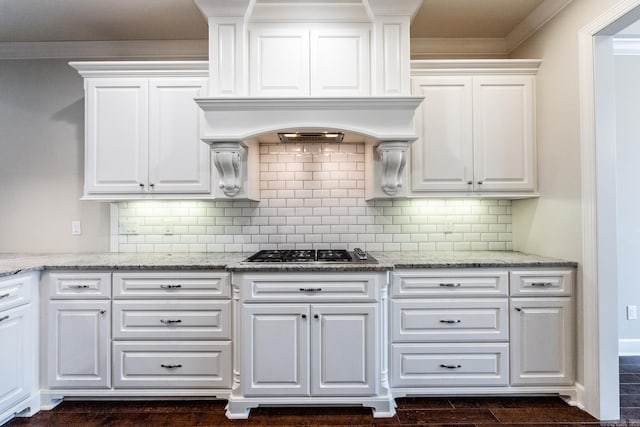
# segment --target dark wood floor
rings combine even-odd
[[[558,397],[462,397],[398,398],[397,416],[389,419],[376,419],[371,416],[371,410],[364,408],[260,408],[252,410],[249,421],[231,421],[224,416],[224,401],[158,401],[120,402],[66,401],[51,411],[43,411],[30,418],[17,418],[7,423],[5,427],[29,426],[66,427],[115,426],[119,427],[142,426],[146,427],[229,426],[373,426],[381,425],[398,426],[459,426],[471,427],[494,426],[613,426],[640,426],[640,356],[620,358],[621,420],[614,422],[600,422],[578,408],[569,406]]]

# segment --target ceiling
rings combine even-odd
[[[0,58],[3,52],[12,51],[19,45],[24,47],[34,43],[93,42],[155,41],[163,40],[204,41],[207,37],[207,24],[192,0],[0,0]],[[444,44],[449,50],[463,40],[479,41],[504,54],[531,34],[572,0],[424,0],[414,20],[411,29],[412,39],[421,39],[423,49],[441,49]]]

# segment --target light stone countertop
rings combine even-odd
[[[469,252],[370,252],[378,260],[378,264],[287,263],[283,264],[246,263],[242,262],[250,253],[180,253],[166,254],[144,253],[140,254],[126,253],[49,254],[0,254],[0,276],[6,276],[25,271],[52,270],[194,270],[224,270],[244,272],[261,271],[286,271],[290,272],[319,271],[380,271],[405,268],[497,268],[520,267],[577,267],[576,262],[516,252],[486,251],[473,251]]]

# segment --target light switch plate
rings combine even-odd
[[[81,222],[78,220],[73,220],[71,223],[71,234],[74,235],[81,235],[82,233],[81,226]]]

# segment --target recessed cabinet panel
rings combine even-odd
[[[48,365],[48,380],[50,388],[108,388],[110,384],[110,353],[109,349],[110,301],[48,301],[48,343],[49,357],[47,361]]]
[[[303,28],[265,28],[257,26],[250,30],[250,55],[252,59],[250,63],[250,91],[252,95],[257,96],[279,95],[284,96],[309,96],[309,31]]]
[[[147,298],[172,299],[199,298],[227,298],[230,293],[230,274],[225,272],[221,273],[213,272],[177,272],[135,272],[113,273],[113,291],[115,299],[132,298],[130,299]]]
[[[140,184],[146,184],[148,171],[147,161],[148,133],[148,85],[145,79],[92,79],[87,82],[86,125],[87,142],[85,157],[85,190],[88,194],[96,193],[141,192]]]
[[[0,343],[2,347],[0,351],[0,408],[7,409],[20,400],[28,395],[29,363],[31,355],[27,353],[29,341],[33,332],[30,324],[31,320],[29,312],[31,305],[24,305],[17,308],[0,312]],[[31,350],[37,352],[36,348]]]
[[[32,287],[37,286],[34,282],[34,278],[33,274],[22,274],[11,277],[3,277],[0,281],[0,311],[26,304],[30,302],[32,298]]]
[[[512,296],[526,296],[530,297],[537,296],[543,297],[556,296],[570,296],[573,294],[574,280],[574,270],[568,269],[560,269],[554,270],[546,269],[541,271],[535,270],[518,270],[510,272],[510,292]]]
[[[200,125],[203,114],[193,98],[206,95],[206,79],[151,79],[149,93],[150,97],[149,126],[149,186],[151,192],[170,193],[210,193],[210,147],[200,140]]]
[[[59,273],[53,272],[48,274],[48,284],[47,286],[50,299],[109,299],[111,295],[111,273],[95,273],[91,272],[73,273]]]
[[[474,78],[474,115],[473,119],[474,129],[474,175],[478,191],[530,191],[535,188],[534,177],[534,170],[533,87],[533,78],[529,76],[483,76]]]
[[[244,396],[309,396],[308,368],[309,364],[308,339],[309,305],[283,305],[267,304],[253,305],[245,304],[243,308],[241,330],[243,369],[242,377]]]
[[[311,350],[311,391],[312,395],[336,396],[371,395],[375,394],[375,368],[374,364],[376,304],[350,304],[348,305],[312,305]]]
[[[391,273],[392,287],[392,296],[397,297],[416,297],[420,296],[439,297],[466,297],[470,296],[483,297],[507,296],[509,291],[508,271],[504,270],[476,270],[434,269],[427,272],[416,270],[402,270]]]
[[[573,317],[572,300],[568,298],[513,298],[511,302],[511,335],[510,340],[512,345],[511,360],[511,384],[516,385],[553,385],[572,384],[574,380],[573,356],[574,352]]]
[[[311,96],[364,96],[370,94],[369,58],[369,28],[355,29],[343,29],[339,30],[335,29],[315,30],[310,33],[310,60]]]
[[[471,77],[417,77],[413,79],[413,94],[423,96],[425,99],[416,115],[416,125],[419,130],[420,139],[413,144],[413,189],[423,191],[456,191],[473,189],[472,82]]]

